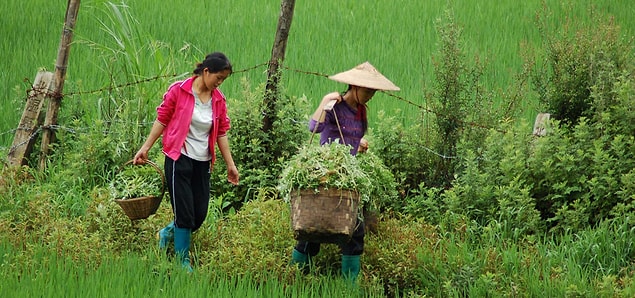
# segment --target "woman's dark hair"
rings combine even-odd
[[[205,58],[203,62],[196,64],[196,68],[194,69],[193,73],[197,75],[201,75],[206,67],[210,73],[215,73],[220,72],[228,69],[231,74],[233,71],[232,66],[228,58],[223,53],[219,52],[213,52],[215,53],[208,54]]]

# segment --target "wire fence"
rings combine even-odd
[[[28,97],[49,92],[46,97],[60,99],[66,97],[81,95],[87,95],[108,92],[118,89],[127,88],[163,79],[172,79],[182,75],[180,74],[169,74],[167,75],[160,75],[122,84],[106,86],[98,89],[86,91],[72,91],[67,93],[57,94],[50,94],[49,90],[38,89],[27,79],[24,80],[32,86],[26,93]],[[73,133],[83,130],[88,130],[88,128],[73,128],[61,125],[51,125],[47,126],[41,125],[35,128],[25,127],[18,126],[17,128],[5,131],[0,133],[0,137],[10,134],[14,134],[20,130],[24,130],[31,131],[30,136],[20,143],[14,144],[10,147],[0,147],[3,152],[12,152],[21,146],[25,146],[29,142],[38,136],[41,131],[45,129],[58,131],[62,130]],[[389,92],[379,91],[423,112],[432,114],[438,117],[444,117],[462,124],[468,126],[490,130],[491,129],[504,133],[502,130],[477,123],[454,118],[453,116],[445,115],[439,113],[396,94]],[[295,69],[282,65],[280,67],[289,71],[303,74],[324,77],[328,79],[329,75],[317,72]],[[265,62],[243,69],[235,70],[234,73],[242,73],[254,70],[269,65],[269,63]],[[460,158],[457,156],[448,156],[437,152],[430,148],[424,146],[423,149],[443,159],[451,159]],[[151,126],[153,122],[143,123],[129,123],[132,125]]]

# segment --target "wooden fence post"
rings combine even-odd
[[[37,133],[43,121],[41,112],[45,96],[49,94],[54,73],[41,71],[37,73],[34,83],[27,99],[26,107],[23,113],[18,127],[15,134],[13,142],[8,154],[8,161],[10,166],[20,166],[26,164],[26,157],[31,154]]]
[[[536,136],[544,136],[547,134],[548,122],[550,119],[550,114],[548,113],[539,113],[536,117],[533,131],[533,135]]]
[[[270,130],[275,120],[276,102],[276,98],[279,79],[278,74],[279,66],[284,60],[288,36],[294,12],[295,0],[282,0],[281,6],[281,10],[278,22],[277,29],[267,75],[268,75],[264,99],[264,103],[265,111],[263,119],[263,130],[268,131]]]
[[[61,104],[62,95],[68,60],[69,52],[79,8],[80,0],[68,0],[67,7],[66,16],[57,57],[53,85],[53,89],[49,97],[49,102],[43,128],[44,128],[41,145],[40,168],[43,169],[46,167],[46,162],[50,143],[54,142],[55,136],[53,126],[57,124],[57,119],[59,108]]]

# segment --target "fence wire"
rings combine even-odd
[[[131,82],[128,82],[116,85],[109,85],[98,89],[86,91],[74,91],[66,93],[52,94],[44,88],[38,88],[28,79],[24,80],[32,86],[26,92],[28,97],[40,94],[44,94],[49,98],[62,99],[60,98],[81,95],[86,95],[107,92],[112,92],[112,90],[127,88],[138,85],[168,78],[176,78],[184,74],[168,74],[164,75],[159,75]],[[390,92],[379,91],[387,95],[416,108],[420,111],[432,114],[438,117],[444,117],[468,126],[485,129],[493,129],[504,134],[504,131],[491,127],[477,123],[466,121],[445,115],[439,113],[405,98]],[[15,144],[8,148],[8,152],[12,152],[21,146],[25,146],[30,141],[34,139],[43,129],[60,130],[64,130],[75,134],[77,130],[88,130],[88,128],[72,128],[59,125],[51,125],[47,127],[41,126],[35,128],[26,140],[18,144]],[[281,65],[280,67],[292,72],[328,78],[330,75],[317,72],[291,68],[287,66]],[[242,69],[236,70],[233,73],[242,73],[251,71],[270,64],[266,62]],[[461,157],[455,156],[448,156],[439,153],[430,148],[423,146],[423,149],[443,159],[455,159]],[[0,132],[0,137],[9,134],[14,134],[19,130],[32,130],[32,128],[24,127],[19,127],[4,132]],[[3,152],[7,152],[7,147],[0,147]],[[140,124],[150,126],[152,122]],[[130,123],[136,125],[140,123]]]

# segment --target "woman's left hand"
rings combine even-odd
[[[369,144],[368,146],[368,141],[366,139],[362,138],[360,141],[358,149],[359,154],[360,153],[364,153],[368,150]]]
[[[239,183],[239,174],[237,168],[234,166],[230,167],[228,167],[227,172],[228,182],[229,182],[234,185],[238,185]]]

